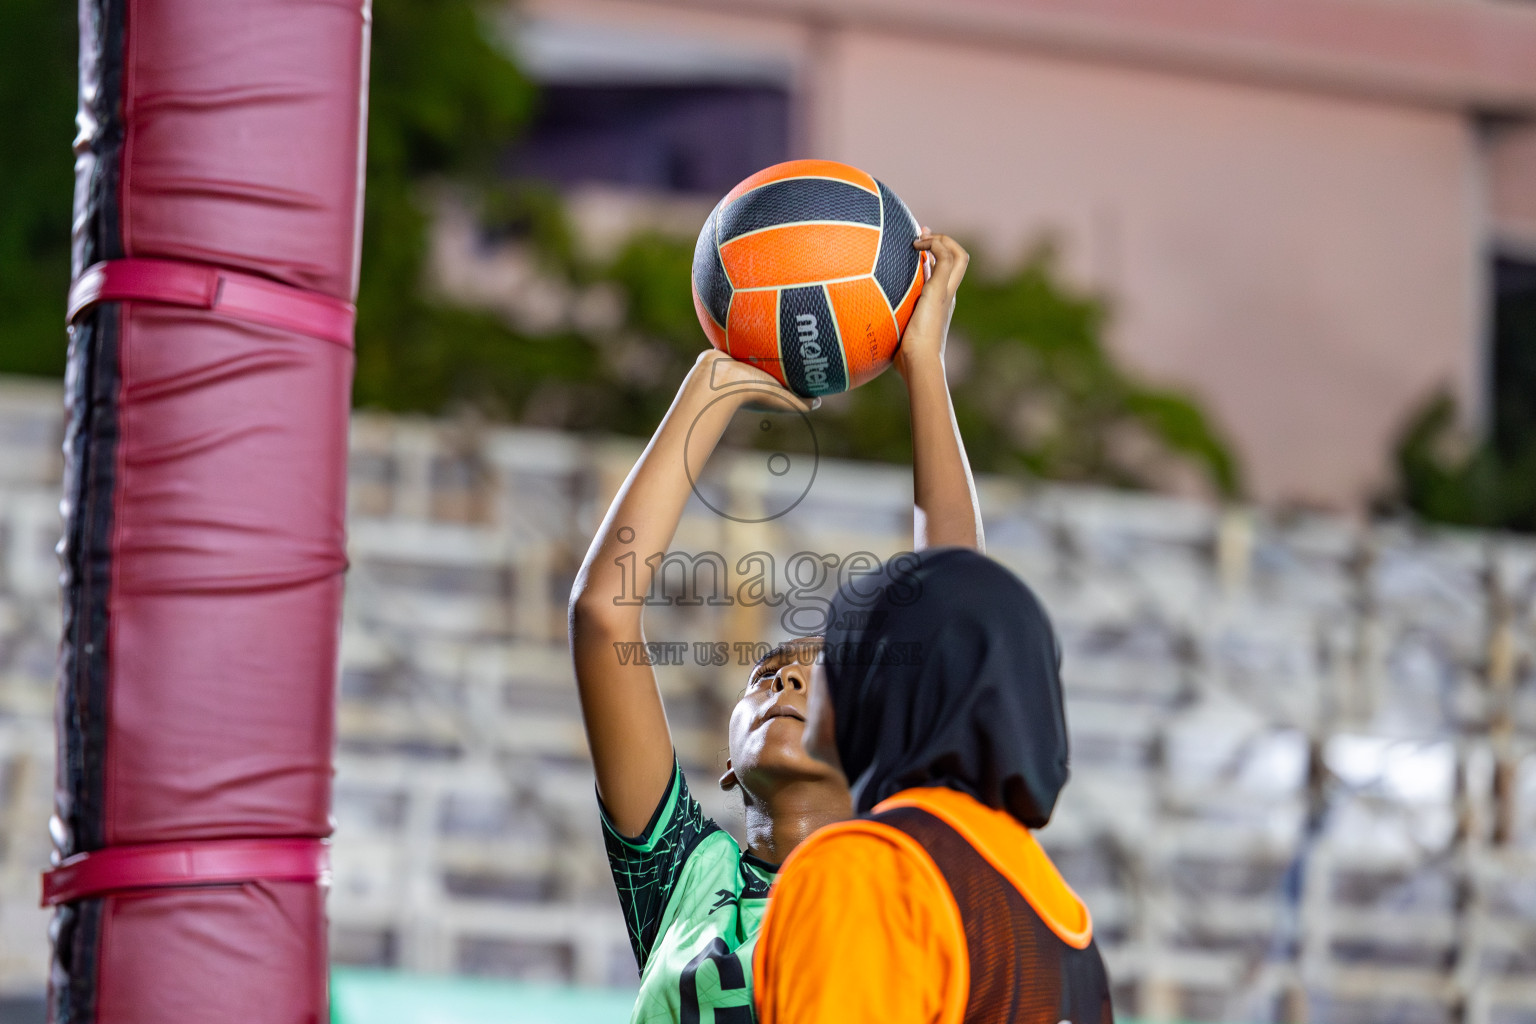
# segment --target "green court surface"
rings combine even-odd
[[[331,980],[331,1024],[626,1024],[636,995],[633,990],[589,988],[361,969],[334,969]]]
[[[331,980],[331,1024],[625,1024],[629,1019],[635,995],[634,990],[573,987],[566,985],[515,982],[457,976],[420,975],[394,971],[334,968]],[[1120,1024],[1139,1024],[1134,1019],[1120,1018]]]

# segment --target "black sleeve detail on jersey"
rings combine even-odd
[[[644,833],[638,837],[621,837],[599,798],[605,846],[638,968],[643,970],[656,940],[669,903],[688,857],[703,839],[720,829],[717,823],[704,815],[674,758],[673,782],[662,796]]]
[[[921,255],[912,246],[919,234],[918,226],[913,216],[903,202],[881,182],[880,194],[883,217],[881,239],[874,269],[874,277],[881,287],[892,310],[897,309],[915,281]]]
[[[674,757],[674,767],[673,778],[659,800],[647,823],[639,834],[634,836],[626,836],[620,832],[602,799],[601,794],[594,789],[605,837],[610,836],[631,847],[637,847],[645,845],[647,839],[656,833],[662,814],[667,810],[673,789],[681,778],[680,769]]]
[[[740,899],[758,899],[767,898],[772,883],[763,877],[773,878],[779,870],[781,865],[770,864],[749,852],[743,851],[739,868],[743,883]]]
[[[824,178],[794,178],[771,183],[750,191],[731,202],[720,217],[718,238],[721,245],[746,233],[784,224],[826,221],[879,227],[880,221],[880,198],[873,193],[850,183]]]

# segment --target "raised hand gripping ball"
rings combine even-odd
[[[911,247],[920,230],[910,211],[890,189],[861,170],[835,161],[799,160],[776,164],[743,180],[720,201],[700,231],[692,271],[693,297],[699,320],[714,347],[766,371],[803,398],[830,395],[856,387],[881,374],[890,364],[924,283],[924,255]]]

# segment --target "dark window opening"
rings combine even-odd
[[[1536,448],[1536,261],[1497,257],[1494,269],[1494,309],[1492,367],[1492,440],[1497,451],[1506,460],[1519,459]]]
[[[693,86],[549,85],[542,90],[540,108],[524,139],[509,156],[506,169],[514,176],[539,178],[563,185],[602,183],[687,193],[721,194],[755,171],[788,158],[789,98],[784,90],[763,86],[697,85]]]

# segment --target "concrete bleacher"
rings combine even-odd
[[[1029,579],[1052,612],[1063,638],[1074,777],[1043,840],[1091,908],[1123,1011],[1148,1019],[1536,1022],[1536,545],[1524,539],[1208,507],[1154,496],[979,480],[990,552]],[[588,983],[632,983],[634,969],[599,839],[590,771],[565,649],[565,596],[590,537],[640,444],[454,421],[356,415],[352,435],[349,574],[339,698],[332,948],[339,963]],[[33,993],[45,982],[47,916],[34,908],[52,792],[52,675],[56,638],[60,409],[57,388],[5,381],[0,384],[0,995]],[[796,553],[887,556],[910,546],[910,474],[901,468],[822,461],[804,500],[780,517],[749,523],[789,504],[758,452],[719,456],[699,489],[732,519],[691,502],[674,548],[722,554],[728,569],[746,552],[769,552],[780,575]],[[712,782],[724,765],[724,724],[745,668],[696,664],[658,669],[682,763],[707,810],[738,831],[740,815]],[[783,609],[735,604],[648,608],[649,640],[740,643],[784,638]],[[836,580],[792,597],[812,611]]]

